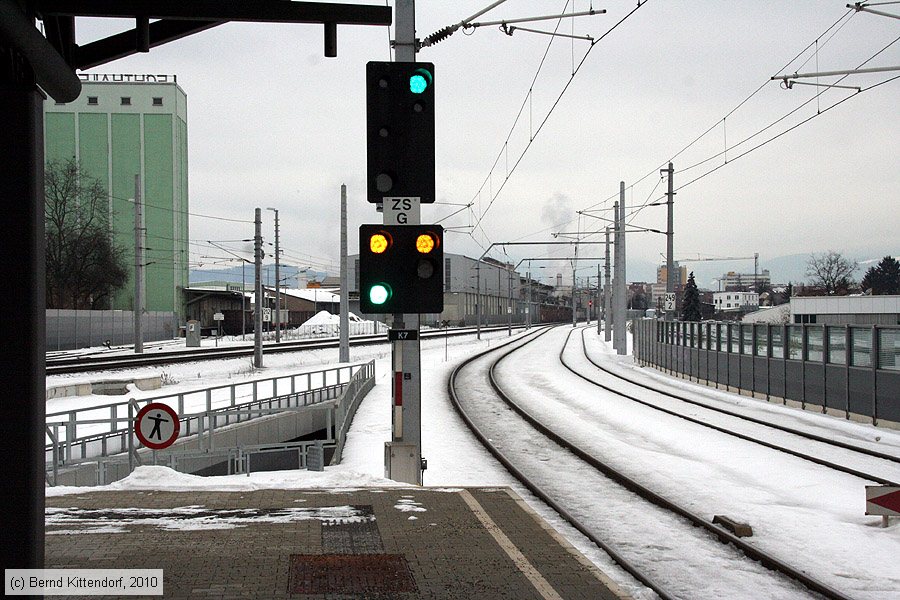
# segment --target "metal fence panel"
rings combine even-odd
[[[740,371],[738,388],[739,387],[744,390],[748,390],[752,391],[754,387],[753,376],[754,370],[753,357],[749,355],[740,355],[739,358]],[[750,348],[752,351],[752,346]]]
[[[769,374],[769,395],[778,398],[786,398],[786,373],[785,371],[786,361],[779,360],[777,361],[772,361],[772,368]]]
[[[900,371],[900,329],[882,329],[877,329],[878,341],[877,347],[878,349],[877,368],[882,369]]]
[[[688,355],[690,374],[694,377],[699,377],[700,373],[700,351],[695,348],[690,348]]]
[[[728,378],[727,385],[731,387],[740,387],[741,369],[740,355],[735,352],[727,354],[727,367],[728,371],[727,374]],[[733,343],[732,347],[734,347],[734,339]]]
[[[867,367],[871,367],[872,363],[871,350],[873,341],[871,328],[851,327],[851,345],[852,351],[850,357],[852,366]]]
[[[771,346],[771,354],[772,358],[782,359],[784,358],[783,327],[776,326],[771,328],[771,335],[772,339]]]
[[[133,344],[133,312],[113,310],[81,310],[47,309],[45,313],[46,329],[45,339],[47,351],[73,349],[100,346],[107,341],[115,345]],[[145,342],[173,339],[177,333],[177,315],[173,312],[160,312],[152,311],[143,315],[143,338]]]
[[[716,357],[717,365],[717,374],[716,381],[723,386],[728,386],[729,355],[724,352],[718,352]]]
[[[877,415],[878,419],[885,419],[900,423],[900,372],[889,370],[881,370],[876,372],[877,394],[876,400]]]
[[[768,394],[769,390],[768,381],[769,377],[770,361],[766,358],[757,356],[752,358],[753,370],[753,391],[762,394]]]
[[[871,415],[873,407],[873,385],[874,381],[871,369],[857,368],[849,368],[850,411],[857,414]]]
[[[827,363],[841,365],[846,364],[847,351],[846,342],[846,327],[833,327],[826,326],[828,346],[828,356]]]
[[[805,394],[804,401],[808,404],[822,406],[824,401],[824,365],[820,362],[813,362],[809,361],[804,363],[804,376]],[[821,352],[819,359],[821,362]]]
[[[792,361],[788,360],[785,365],[786,373],[786,398],[798,401],[802,401],[803,397],[803,382],[802,363],[799,361]]]
[[[847,369],[842,365],[825,365],[826,380],[827,384],[825,388],[825,406],[841,410],[846,410],[847,400]]]
[[[900,422],[900,328],[888,326],[761,325],[728,323],[703,324],[675,322],[639,321],[635,327],[637,352],[644,362],[724,386],[785,398],[816,406],[821,406]]]

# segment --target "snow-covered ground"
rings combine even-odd
[[[794,554],[815,557],[814,576],[826,570],[829,584],[858,598],[897,598],[900,594],[900,522],[882,530],[880,517],[865,517],[863,481],[794,458],[773,459],[772,454],[730,445],[714,433],[674,418],[664,419],[641,406],[616,400],[579,384],[545,349],[532,353],[521,376],[510,377],[523,397],[548,397],[547,389],[560,391],[553,401],[558,417],[574,432],[609,447],[638,473],[702,511],[730,514],[752,521],[761,543],[778,544],[788,559]],[[506,332],[493,332],[476,341],[475,335],[448,339],[422,340],[422,424],[423,456],[429,460],[424,483],[429,486],[510,486],[593,562],[640,596],[645,596],[610,559],[519,485],[476,441],[451,407],[445,385],[451,369],[469,355],[507,340]],[[163,468],[143,467],[112,488],[184,490],[199,489],[240,490],[277,487],[298,488],[390,486],[398,485],[383,478],[383,443],[391,438],[390,346],[350,348],[353,362],[375,359],[377,385],[360,406],[347,440],[343,463],[322,473],[298,471],[206,478],[175,473]],[[267,369],[255,373],[246,359],[135,369],[142,374],[166,372],[166,393],[186,386],[208,386],[336,365],[337,348],[266,356]],[[900,448],[899,433],[716,391],[669,379],[685,393],[739,407],[768,419],[802,420],[819,429],[840,431],[842,436],[875,441]],[[594,331],[588,335],[590,352],[645,378],[648,370],[635,368],[629,357],[616,357]],[[47,488],[48,497],[81,491],[85,488]],[[50,386],[79,376],[48,377]],[[61,410],[67,399],[57,399],[53,410]],[[716,579],[716,565],[710,565],[708,577]],[[546,379],[546,387],[533,385],[537,378]],[[769,598],[764,590],[759,590],[753,598]]]

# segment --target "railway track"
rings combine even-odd
[[[659,411],[714,430],[824,466],[828,468],[855,476],[866,481],[885,485],[900,486],[896,481],[882,475],[862,470],[859,466],[849,466],[847,462],[871,462],[870,457],[885,462],[884,471],[897,471],[896,465],[900,465],[900,457],[851,444],[757,418],[653,387],[622,376],[602,366],[589,355],[584,335],[586,330],[581,329],[582,353],[586,360],[604,374],[636,389],[626,390],[598,381],[575,368],[565,357],[566,349],[574,330],[570,331],[559,356],[561,364],[584,381],[622,397]],[[687,415],[681,407],[662,406],[654,395],[675,400],[694,412]],[[862,460],[847,455],[847,451],[863,456]],[[733,421],[742,421],[746,423],[738,425]],[[719,422],[713,422],[711,416],[717,418]],[[830,459],[823,458],[822,454],[829,455]],[[737,431],[734,427],[739,427],[744,431]]]
[[[46,374],[50,375],[130,368],[146,366],[253,356],[254,350],[252,343],[247,345],[217,348],[203,348],[188,350],[177,350],[155,353],[109,356],[102,353],[65,357],[48,355],[46,363]],[[339,347],[339,339],[329,338],[264,344],[264,354],[273,354],[303,350],[335,348]],[[425,339],[470,335],[477,330],[473,327],[442,330],[424,331],[419,335]],[[386,333],[351,337],[350,346],[361,346],[387,343]],[[483,332],[507,330],[507,326],[481,327]]]
[[[522,484],[612,557],[623,569],[663,598],[730,597],[755,597],[758,590],[765,589],[767,597],[795,598],[806,593],[837,599],[848,596],[791,565],[783,559],[737,537],[627,475],[593,448],[586,449],[550,428],[502,389],[496,373],[501,362],[551,330],[545,330],[517,341],[479,354],[459,365],[450,375],[448,386],[451,402],[477,438]],[[721,566],[716,582],[700,578],[710,560]],[[667,564],[677,565],[675,577]]]

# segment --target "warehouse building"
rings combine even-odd
[[[108,189],[111,232],[117,244],[126,249],[129,281],[112,299],[111,309],[130,310],[134,309],[135,175],[140,175],[144,208],[145,310],[174,312],[183,323],[185,313],[182,291],[188,284],[187,100],[174,75],[125,75],[81,74],[83,89],[78,99],[69,103],[45,102],[45,158],[47,162],[76,158],[85,174],[98,179]]]

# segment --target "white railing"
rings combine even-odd
[[[293,398],[281,404],[295,406],[316,404],[339,397],[354,375],[361,369],[374,372],[374,365],[363,364],[338,367],[309,372],[235,383],[135,400],[138,407],[154,402],[166,404],[176,410],[182,421],[182,437],[193,434],[209,427],[203,416],[241,406],[260,405],[269,400]],[[130,417],[129,411],[130,399],[119,402],[47,414],[46,452],[48,462],[54,462],[53,453],[57,454],[57,462],[63,464],[85,459],[127,451]],[[254,417],[251,413],[235,416],[238,421]]]

